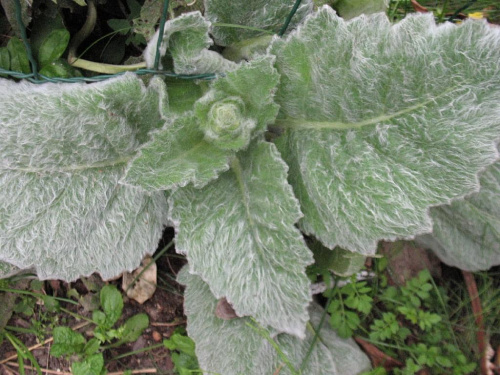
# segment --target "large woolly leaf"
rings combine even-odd
[[[0,259],[22,268],[35,267],[40,278],[58,278],[70,280],[98,271],[105,278],[115,276],[125,270],[131,270],[139,264],[144,254],[154,252],[166,221],[166,201],[163,194],[145,195],[137,189],[118,185],[126,164],[140,144],[145,141],[149,130],[160,125],[159,108],[164,86],[155,79],[148,90],[135,75],[126,76],[91,85],[79,84],[50,84],[38,85],[0,80]]]
[[[268,31],[276,33],[280,31],[292,9],[295,2],[287,0],[234,0],[230,1],[222,0],[205,0],[205,15],[208,20],[214,23],[219,23],[224,25],[214,25],[212,33],[218,45],[228,45],[235,42],[251,38],[262,34],[262,31],[252,30],[252,28],[264,29]],[[292,28],[303,20],[305,16],[312,11],[313,3],[311,0],[306,0],[302,2],[293,18],[289,27]],[[230,26],[239,26],[247,26],[242,28]]]
[[[454,202],[450,205],[441,206],[431,209],[431,215],[434,224],[432,234],[418,237],[418,242],[433,249],[440,258],[446,263],[463,269],[472,271],[485,270],[500,263],[500,163],[497,162],[485,170],[481,175],[480,179],[481,187],[480,191],[462,200]]]
[[[223,174],[214,182],[200,190],[188,187],[175,191],[168,201],[172,204],[170,216],[175,225],[177,233],[176,243],[177,251],[187,254],[191,272],[198,274],[207,281],[216,298],[226,297],[239,316],[249,315],[254,317],[262,324],[272,326],[277,330],[303,336],[308,317],[306,309],[310,300],[309,283],[305,273],[305,267],[312,262],[312,257],[300,233],[293,225],[301,216],[298,204],[286,179],[286,167],[273,144],[257,140],[252,143],[247,151],[238,154],[231,162],[231,170]]]
[[[309,329],[304,340],[287,334],[278,334],[274,331],[259,327],[251,318],[237,318],[230,320],[219,319],[215,314],[217,300],[212,294],[207,284],[198,276],[190,275],[186,266],[178,275],[179,282],[186,285],[184,311],[188,318],[188,333],[196,343],[196,353],[201,367],[204,371],[224,375],[242,374],[249,375],[276,374],[287,375],[291,373],[289,366],[298,370],[305,358],[313,340],[313,334]],[[321,339],[317,341],[301,373],[309,375],[354,375],[370,368],[369,360],[352,340],[341,339],[325,324],[320,331]],[[323,311],[316,303],[309,308],[312,327],[318,327]],[[268,340],[274,340],[282,352],[280,356]]]
[[[340,18],[328,7],[324,7],[287,39],[275,39],[270,52],[277,56],[276,67],[282,75],[276,98],[282,109],[276,124],[284,129],[284,134],[278,141],[278,147],[290,167],[289,179],[300,202],[304,217],[300,224],[304,231],[317,237],[329,248],[337,246],[364,254],[374,254],[379,239],[411,238],[415,235],[431,231],[432,223],[428,213],[429,207],[445,203],[479,189],[477,173],[498,159],[494,142],[500,132],[500,30],[481,22],[466,22],[459,26],[449,24],[436,26],[431,15],[412,15],[393,27],[384,15],[363,16],[347,22]]]
[[[174,69],[177,74],[190,74],[219,73],[235,67],[235,63],[225,59],[217,53],[208,49],[213,43],[208,34],[210,23],[205,20],[199,11],[198,12],[185,13],[174,19],[167,22],[163,33],[160,51],[161,63],[160,68],[168,63],[167,50],[169,51],[169,55],[173,59]],[[159,33],[159,29],[149,42],[144,52],[144,56],[148,67],[151,68],[154,66]]]
[[[229,159],[240,149],[247,147],[251,139],[263,133],[269,123],[273,122],[278,112],[278,107],[273,100],[274,91],[278,82],[278,75],[272,64],[272,59],[262,58],[242,65],[212,83],[210,90],[194,104],[194,112],[187,112],[174,119],[165,118],[166,124],[162,129],[151,134],[152,140],[141,148],[140,152],[127,169],[127,174],[124,183],[139,186],[149,191],[174,189],[191,183],[198,188],[203,186],[229,168]]]

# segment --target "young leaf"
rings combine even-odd
[[[83,349],[85,345],[86,341],[82,334],[74,331],[70,328],[64,326],[54,327],[53,333],[54,343],[50,349],[50,354],[53,356],[58,357],[66,355],[71,355],[80,353]]]
[[[228,45],[243,40],[249,39],[262,34],[262,31],[253,30],[250,28],[258,28],[267,30],[274,33],[278,33],[284,24],[294,5],[294,1],[284,0],[234,0],[230,1],[220,0],[205,0],[205,15],[208,20],[214,23],[220,23],[231,24],[228,26],[224,25],[223,27],[214,25],[212,33],[218,45]],[[312,11],[314,3],[310,0],[306,0],[301,3],[291,22],[290,29],[299,24],[306,15]],[[231,25],[240,26],[245,26],[249,28],[230,27]]]
[[[102,309],[106,316],[106,327],[111,328],[121,316],[123,308],[123,298],[121,294],[114,285],[106,285],[101,289],[100,296],[100,301]]]
[[[221,175],[218,180],[206,186],[201,190],[189,187],[177,190],[170,197],[171,208],[170,216],[176,228],[176,251],[187,254],[191,271],[206,280],[217,299],[225,297],[232,305],[238,316],[253,316],[260,324],[272,327],[282,332],[303,336],[306,322],[308,318],[306,309],[310,300],[309,283],[305,273],[305,267],[312,262],[312,257],[300,233],[293,225],[300,217],[299,205],[286,181],[286,167],[273,145],[259,140],[252,143],[246,152],[238,154],[231,164],[231,170]]]
[[[272,65],[273,59],[267,57],[256,59],[247,64],[243,64],[233,71],[226,73],[226,77],[216,80],[211,86],[211,90],[194,104],[195,113],[199,120],[206,140],[214,144],[221,149],[238,151],[247,147],[251,139],[262,133],[267,129],[267,125],[273,122],[276,117],[279,108],[273,101],[274,92],[279,80],[279,76]]]
[[[229,168],[229,160],[237,150],[247,147],[251,139],[263,133],[267,124],[272,123],[279,109],[273,101],[274,90],[278,82],[278,78],[270,58],[261,58],[240,66],[214,82],[206,95],[194,103],[194,113],[188,112],[168,121],[162,129],[151,133],[152,140],[144,145],[129,165],[123,183],[138,186],[149,191],[174,189],[191,183],[199,189]]]
[[[478,189],[477,173],[496,160],[498,155],[494,143],[500,133],[500,71],[497,66],[500,56],[500,30],[479,22],[465,22],[459,26],[449,24],[436,26],[432,14],[408,17],[393,27],[383,14],[355,18],[347,23],[327,7],[323,7],[286,39],[275,39],[270,51],[277,57],[275,65],[282,76],[275,99],[282,108],[276,124],[284,129],[284,134],[276,143],[290,169],[289,179],[300,202],[304,217],[299,224],[304,231],[316,237],[331,249],[337,246],[363,254],[374,254],[379,239],[411,238],[415,235],[431,231],[432,226],[428,211],[430,206],[446,203]]]
[[[39,50],[38,55],[38,59],[41,66],[43,67],[51,63],[60,58],[66,49],[68,45],[70,37],[69,32],[65,29],[56,29],[52,31],[42,43]]]
[[[137,267],[144,255],[155,250],[166,220],[166,200],[162,193],[146,195],[136,189],[118,185],[126,163],[134,154],[137,147],[146,140],[148,131],[160,125],[159,108],[162,104],[157,97],[164,87],[155,79],[147,90],[135,75],[127,75],[97,84],[50,84],[38,85],[0,80],[0,211],[2,219],[0,226],[0,259],[22,268],[35,267],[40,278],[58,278],[70,280],[98,271],[105,279]]]
[[[223,374],[234,374],[257,375],[278,373],[278,368],[281,368],[280,374],[290,374],[288,365],[298,370],[311,347],[314,336],[313,330],[308,330],[304,341],[287,334],[279,334],[264,327],[257,327],[250,318],[239,318],[228,320],[217,318],[214,313],[218,301],[212,294],[209,287],[200,277],[189,274],[187,266],[178,274],[178,281],[186,285],[184,309],[188,319],[188,333],[196,343],[196,352],[201,368],[208,372]],[[312,347],[312,351],[301,373],[309,375],[323,375],[358,374],[370,368],[370,362],[363,352],[357,347],[353,340],[340,339],[325,323],[319,333],[320,337]],[[309,308],[312,328],[318,327],[323,311],[316,303]],[[214,335],[225,339],[213,340]],[[277,349],[272,346],[269,340],[273,341]]]
[[[104,367],[104,359],[102,353],[98,353],[87,357],[81,362],[72,362],[71,368],[72,374],[77,375],[101,375]]]
[[[99,348],[100,350],[101,343],[98,339],[94,337],[95,338],[90,339],[84,346],[82,351],[84,355],[90,356],[98,352]]]
[[[124,342],[134,342],[140,337],[144,330],[148,327],[149,323],[149,319],[147,315],[143,313],[137,314],[128,319],[123,326],[123,334],[120,340]]]
[[[208,34],[210,23],[206,21],[199,11],[198,12],[185,13],[174,19],[166,22],[160,50],[160,57],[165,57],[168,48],[174,64],[174,71],[178,74],[192,74],[215,73],[223,72],[235,67],[235,63],[225,59],[217,53],[208,49],[213,43]],[[154,68],[159,29],[149,42],[144,52],[144,57],[148,68]]]
[[[498,162],[487,168],[481,175],[480,180],[481,188],[479,192],[467,197],[463,200],[454,202],[450,205],[436,207],[431,209],[431,216],[433,220],[433,230],[432,234],[417,237],[417,241],[424,246],[430,247],[445,263],[462,269],[471,271],[486,270],[500,263],[500,163]]]

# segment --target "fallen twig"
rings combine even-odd
[[[467,271],[462,271],[463,276],[465,281],[469,296],[471,300],[471,304],[477,328],[476,336],[480,355],[480,367],[482,375],[492,375],[491,364],[487,355],[487,341],[484,326],[482,309],[476,283],[473,274]]]
[[[425,13],[429,12],[428,9],[420,4],[415,0],[411,0],[411,3],[415,11],[421,13]]]
[[[42,372],[48,374],[67,375],[72,375],[72,373],[70,372],[65,372],[58,370],[53,370],[42,368]],[[19,368],[19,364],[16,362],[7,362],[6,365]],[[24,365],[24,368],[29,370],[33,370],[36,371],[36,368],[28,365]]]
[[[157,373],[157,369],[155,368],[148,368],[146,369],[141,369],[129,371],[129,373],[136,374],[146,374]],[[42,372],[44,372],[48,374],[67,375],[72,375],[72,373],[70,372],[65,372],[58,370],[42,369]],[[126,372],[124,371],[119,371],[117,372],[106,373],[109,375],[122,375]],[[19,367],[19,364],[16,362],[9,362],[5,364],[11,366],[15,367]],[[24,365],[24,368],[27,369],[32,370],[36,370],[35,367]]]
[[[358,337],[354,337],[354,339],[365,351],[368,355],[372,362],[373,367],[383,366],[385,370],[389,371],[397,367],[401,368],[405,365],[397,360],[389,356],[383,352],[374,345]]]
[[[133,370],[128,373],[137,374],[142,374],[157,373],[157,369],[155,368],[147,368],[149,369],[145,369]],[[118,372],[113,372],[106,374],[109,375],[123,375],[124,373],[124,371],[120,371]]]
[[[150,324],[151,326],[160,327],[172,327],[185,324],[186,322],[186,320],[181,320],[175,321],[175,320],[171,322],[153,322]]]

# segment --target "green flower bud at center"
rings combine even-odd
[[[240,126],[242,119],[242,114],[238,105],[236,103],[216,102],[211,108],[208,114],[208,121],[211,122],[211,127],[213,132],[219,134],[223,132],[229,131],[233,131],[237,130]]]
[[[201,128],[205,135],[205,139],[223,149],[236,151],[244,148],[249,144],[251,137],[251,132],[256,126],[255,120],[246,117],[246,111],[245,104],[241,98],[237,97],[228,97],[221,100],[206,103],[203,107],[200,105],[198,113]],[[204,111],[205,115],[200,117]],[[207,108],[203,111],[202,107]]]

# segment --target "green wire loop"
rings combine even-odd
[[[278,34],[280,37],[284,35],[292,19],[299,7],[301,2],[301,0],[296,0],[296,1],[291,11],[287,17],[283,26],[279,32]]]
[[[20,0],[14,0],[16,20],[20,29],[21,36],[27,53],[28,59],[30,61],[32,72],[35,78],[38,78],[38,69],[36,60],[33,57],[31,47],[27,37],[26,30],[24,23],[22,19],[22,10]]]
[[[163,39],[164,29],[165,29],[165,25],[167,18],[168,9],[169,5],[169,0],[164,0],[162,15],[160,21],[158,39],[156,49],[154,65],[154,70],[158,70],[160,58],[160,50]]]

